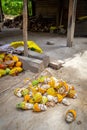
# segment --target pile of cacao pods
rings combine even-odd
[[[2,53],[0,55],[0,77],[4,76],[5,75],[9,75],[7,74],[15,76],[16,75],[23,70],[22,63],[18,57],[18,56],[10,54]]]
[[[50,76],[41,76],[35,79],[36,80],[29,81],[29,83],[27,87],[25,88],[17,88],[14,90],[14,94],[18,97],[22,97],[22,102],[18,103],[16,107],[19,109],[28,110],[33,110],[35,112],[39,112],[47,110],[47,107],[53,107],[58,103],[62,103],[66,105],[70,105],[69,104],[66,99],[67,98],[77,98],[77,94],[75,89],[74,86],[72,86],[67,83],[63,80],[62,79],[58,79],[52,76],[48,77]]]

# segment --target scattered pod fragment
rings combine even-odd
[[[40,92],[37,92],[33,97],[34,102],[36,103],[40,103],[42,99],[42,96]]]
[[[70,104],[70,103],[67,98],[64,98],[62,101],[63,104],[67,106],[71,105]]]
[[[22,96],[20,89],[21,88],[17,88],[14,90],[14,94],[19,97],[23,97]]]
[[[33,104],[24,102],[22,102],[18,104],[17,103],[16,107],[24,110],[28,110],[33,109]]]
[[[76,90],[71,90],[73,89],[69,90],[68,95],[67,93],[67,97],[71,98],[75,98],[73,99],[77,98],[77,95]]]
[[[55,104],[52,100],[51,102],[47,102],[46,105],[48,107],[54,107],[55,105]]]
[[[47,110],[47,109],[46,105],[42,104],[35,103],[33,107],[33,111],[38,112]]]
[[[66,122],[69,123],[73,122],[76,118],[77,114],[75,110],[73,109],[71,109],[67,111],[65,117]]]
[[[61,103],[63,99],[63,96],[61,94],[57,94],[58,99],[58,103]]]
[[[28,94],[24,96],[24,100],[25,102],[29,102],[30,98],[30,96]]]

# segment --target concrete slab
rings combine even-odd
[[[43,54],[39,53],[29,50],[29,57],[38,59],[43,61],[44,65],[44,67],[47,67],[50,62],[50,60],[49,56],[45,55],[47,54],[41,53]]]
[[[71,85],[72,83],[74,85],[76,89],[78,94],[78,98],[76,99],[70,99],[71,106],[66,106],[62,104],[56,104],[55,107],[51,107],[47,109],[47,111],[36,113],[31,110],[27,110],[25,111],[16,109],[16,104],[17,104],[24,100],[21,98],[16,97],[13,93],[13,89],[11,88],[16,88],[21,86],[22,85],[26,86],[23,83],[23,79],[30,76],[32,77],[30,71],[28,74],[26,70],[26,75],[21,75],[23,76],[21,79],[20,75],[16,78],[19,80],[20,78],[20,82],[16,84],[14,79],[13,77],[12,84],[14,81],[14,84],[12,85],[10,90],[5,93],[7,94],[6,96],[4,92],[3,96],[4,102],[1,97],[0,100],[0,130],[39,130],[77,130],[86,130],[87,126],[87,101],[86,97],[87,93],[87,79],[85,84],[84,86],[84,82],[83,78],[82,81],[77,77],[79,76],[78,74],[76,75],[76,71],[73,70],[75,69],[67,68],[66,70],[65,66],[63,69],[62,67],[62,72],[61,74],[61,70],[57,70],[49,69],[52,73],[54,77],[55,76],[61,78],[71,81]],[[75,109],[77,113],[77,117],[75,121],[70,124],[67,124],[65,121],[65,114],[68,109]],[[3,82],[4,80],[3,86],[10,86],[9,82],[10,78],[9,77],[7,85],[5,82],[6,82],[3,78]],[[71,76],[71,80],[70,78],[70,74],[74,73],[72,72],[75,72],[74,75]],[[71,69],[68,72],[67,69]],[[75,78],[76,82],[73,82]],[[0,82],[2,85],[2,79]],[[79,125],[78,122],[81,122]],[[77,85],[79,84],[80,86]],[[81,82],[83,81],[83,83]]]
[[[64,106],[63,104],[59,104],[52,108],[48,108],[48,110],[44,112],[39,113],[35,113],[31,111],[25,111],[17,110],[16,108],[16,104],[22,101],[22,98],[18,98],[13,95],[13,90],[11,89],[10,92],[6,90],[6,94],[2,94],[4,101],[4,103],[1,97],[0,100],[1,100],[0,105],[0,130],[86,130],[87,128],[87,77],[87,54],[85,57],[84,53],[87,49],[87,38],[76,38],[74,39],[74,43],[72,48],[67,48],[66,45],[66,37],[62,38],[55,34],[39,33],[33,33],[29,32],[29,39],[33,40],[42,48],[45,53],[46,54],[50,56],[51,60],[56,60],[60,59],[66,61],[71,59],[71,61],[63,67],[61,69],[57,70],[52,69],[50,70],[53,76],[58,77],[60,80],[61,78],[70,84],[74,85],[76,90],[77,90],[78,98],[74,100],[72,98],[71,101],[70,100],[71,104],[70,106]],[[11,43],[9,42],[20,40],[22,39],[22,31],[16,29],[11,31],[7,30],[8,31],[4,30],[0,33],[0,42],[4,44]],[[19,76],[12,78],[7,78],[3,79],[4,77],[0,79],[0,88],[4,87],[4,90],[7,86],[12,88],[21,87],[21,82],[26,78],[32,76],[30,72],[24,71],[28,74],[25,77],[24,73],[21,73],[22,76],[19,82]],[[75,109],[77,112],[77,116],[76,120],[72,123],[71,124],[67,124],[64,119],[65,115],[65,112],[69,109]],[[48,40],[52,40],[56,44],[52,45],[49,45],[45,44]],[[73,60],[72,59],[75,58],[78,52],[79,56],[76,60],[77,61]],[[82,123],[78,125],[78,122]],[[79,59],[82,57],[81,61]],[[25,86],[25,84],[22,85]],[[9,98],[6,97],[9,96]],[[14,84],[12,83],[15,82]]]
[[[22,61],[24,70],[30,70],[35,73],[38,73],[44,70],[44,64],[42,60],[34,59],[36,58],[31,58],[23,56],[19,56],[20,60]]]

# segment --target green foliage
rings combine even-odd
[[[23,9],[23,0],[2,0],[2,7],[4,14],[11,15],[18,15],[22,13]],[[28,8],[29,16],[32,16],[32,0],[28,0]]]
[[[2,0],[2,7],[4,14],[11,15],[18,15],[22,13],[23,5],[23,0]]]
[[[29,16],[32,16],[33,15],[32,10],[32,1],[30,0],[28,2],[28,8]]]

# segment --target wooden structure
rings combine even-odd
[[[56,22],[56,26],[61,25],[62,23],[63,7],[65,4],[68,6],[68,1],[69,3],[69,11],[67,12],[68,14],[68,21],[67,36],[67,46],[70,47],[72,46],[74,36],[75,24],[76,10],[77,0],[72,0],[66,1],[66,4],[64,0],[41,0],[43,1],[39,0],[35,0],[36,2],[36,14],[37,16],[42,15],[44,17],[49,17],[47,18],[52,17],[54,18]]]
[[[38,11],[36,15],[40,14],[42,8],[43,9],[45,10],[42,11],[47,15],[48,14],[50,14],[50,16],[54,14],[55,14],[56,19],[57,27],[60,23],[61,25],[62,13],[62,3],[65,1],[63,0],[61,1],[62,0],[57,1],[57,0],[52,1],[54,0],[44,0],[41,5],[41,6],[38,7],[38,6],[37,0],[35,0],[36,4],[37,3],[36,5],[38,8]],[[73,46],[72,45],[74,34],[75,20],[76,8],[77,0],[69,0],[69,5],[68,20],[68,27],[67,32],[68,30],[67,35],[67,46],[69,47]],[[28,0],[23,0],[23,33],[24,49],[24,55],[27,56],[28,56],[27,40],[27,22],[28,24],[27,20],[28,22],[27,15],[28,15],[27,12]],[[46,9],[43,8],[45,5],[44,3],[47,3],[47,6],[44,8]],[[61,13],[59,17],[58,14],[59,16],[58,12],[59,10]],[[51,6],[51,10],[49,10],[48,6]],[[60,2],[61,2],[61,7],[59,6],[59,2]],[[47,7],[47,10],[49,11],[45,12]],[[55,5],[57,5],[56,7],[55,9]],[[41,0],[38,0],[39,1]]]
[[[43,1],[39,0],[36,0],[36,8],[35,6],[36,10],[36,14],[37,16],[42,15],[44,17],[48,17],[48,18],[50,17],[53,18],[51,17],[55,18],[56,16],[57,15],[58,15],[57,11],[59,8],[59,0],[41,0]]]
[[[75,20],[76,10],[77,0],[69,0],[69,7],[68,20],[68,24],[67,39],[67,46],[69,47],[73,46],[72,45],[74,34],[75,24]],[[24,8],[26,8],[22,11],[24,12],[23,15],[24,13],[23,17],[24,15],[23,22],[23,30],[25,47],[25,52],[24,50],[26,57],[28,55],[27,52],[27,43],[26,45],[27,41],[26,42],[27,38],[27,15],[26,17],[27,13],[27,8],[26,10],[27,6],[27,0],[24,0]],[[56,8],[54,8],[55,7],[56,1],[58,6],[58,3],[56,0],[53,1],[51,0],[50,1],[48,0],[47,3],[48,1],[48,5],[50,4],[51,8],[53,8],[55,9],[53,10],[56,12],[60,11],[58,9],[58,7]],[[37,15],[40,15],[40,13],[42,9],[42,7],[43,7],[45,2],[46,2],[46,0],[43,2],[42,3],[40,7]],[[54,14],[52,13],[54,12],[52,12],[48,9],[48,14],[50,11],[50,15]],[[58,22],[58,15],[57,17],[58,13],[55,13],[56,14],[57,20]],[[46,8],[47,8],[49,7],[47,6]],[[62,8],[63,7],[59,8],[62,9]],[[45,11],[47,9],[43,10]],[[38,7],[38,4],[37,5]],[[58,23],[57,24],[58,26]]]

